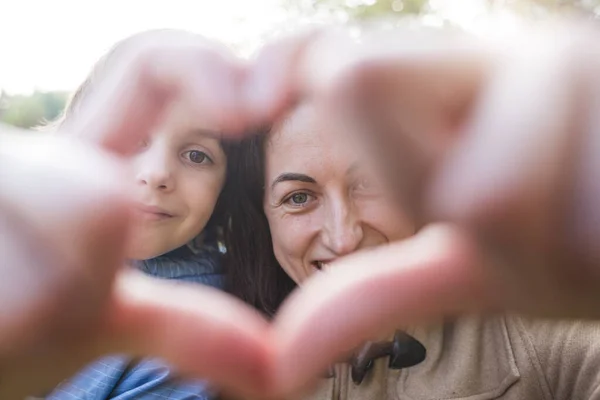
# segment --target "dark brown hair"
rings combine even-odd
[[[227,274],[227,287],[230,292],[269,316],[274,315],[281,303],[297,285],[281,267],[275,258],[269,225],[263,207],[265,184],[265,134],[260,134],[243,140],[231,153],[230,178],[227,183],[229,196],[226,210],[228,222],[224,237],[227,250],[226,260]]]

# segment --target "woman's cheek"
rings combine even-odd
[[[300,213],[286,216],[281,222],[285,222],[280,230],[280,236],[288,266],[287,265],[288,274],[298,283],[300,283],[308,278],[312,272],[305,262],[310,258],[310,254],[311,248],[316,237],[318,237],[318,231],[313,224],[314,219],[308,214]]]
[[[390,241],[394,241],[404,239],[413,235],[416,233],[416,227],[406,212],[398,207],[395,203],[390,202],[380,198],[379,201],[374,201],[370,204],[366,220],[370,221],[370,225],[377,230]]]

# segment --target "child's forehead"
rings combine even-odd
[[[221,144],[222,134],[218,132],[212,131],[202,128],[191,126],[179,126],[177,127],[171,126],[169,127],[164,127],[158,130],[154,134],[154,136],[162,136],[167,138],[171,141],[200,142],[208,143],[209,142],[213,142],[216,144]]]
[[[207,140],[214,140],[221,141],[223,135],[216,127],[207,122],[205,122],[198,112],[195,113],[191,110],[186,110],[182,105],[176,105],[167,112],[158,128],[156,133],[163,134],[168,134],[174,137],[179,137],[188,139]]]
[[[189,131],[204,131],[209,133],[213,132],[213,137],[217,132],[221,131],[221,127],[217,126],[214,116],[207,112],[206,112],[200,107],[190,104],[190,102],[178,101],[171,105],[162,118],[161,125],[168,130]]]

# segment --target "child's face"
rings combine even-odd
[[[174,112],[148,142],[143,143],[139,153],[133,159],[135,178],[136,220],[128,256],[132,259],[149,259],[165,253],[186,244],[203,230],[212,213],[223,186],[226,174],[226,157],[218,139],[197,128],[190,126]]]

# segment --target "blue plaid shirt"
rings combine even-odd
[[[105,357],[89,365],[72,378],[60,384],[46,399],[53,400],[102,400],[106,399],[123,400],[135,399],[156,400],[160,399],[165,400],[210,399],[214,397],[207,387],[206,383],[201,381],[179,381],[167,364],[157,359],[144,359],[137,361],[122,355],[114,355]],[[223,277],[219,262],[220,254],[216,247],[208,246],[197,247],[185,246],[168,254],[144,261],[137,261],[133,264],[147,274],[162,278],[189,281],[221,288],[223,287]]]

